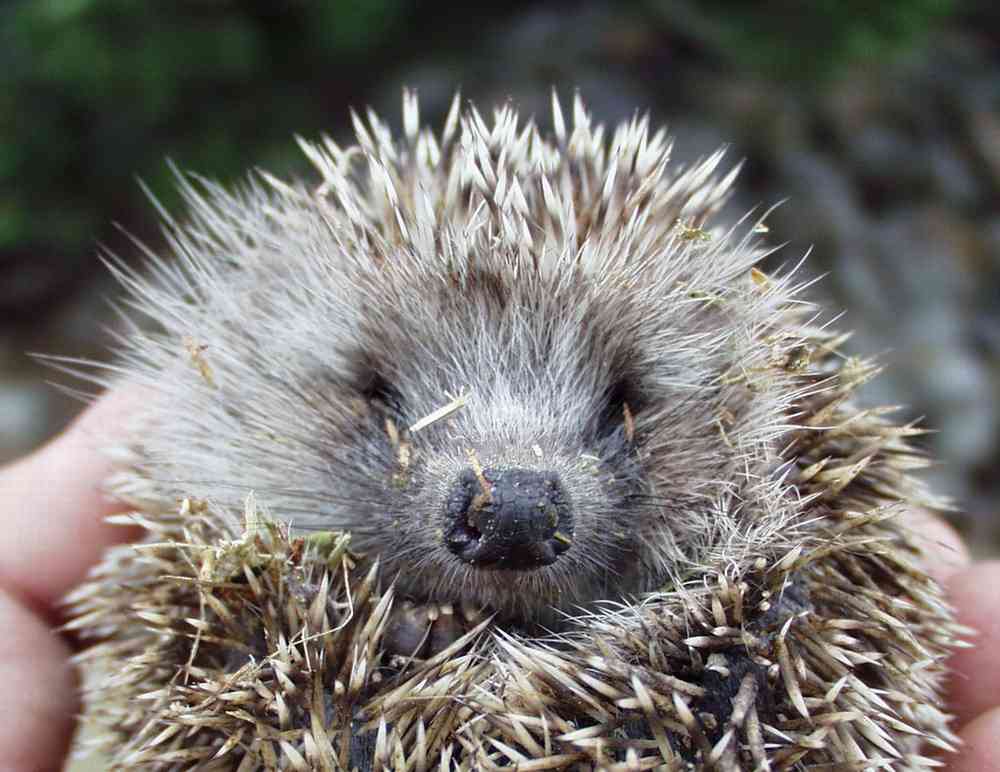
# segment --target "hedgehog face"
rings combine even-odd
[[[342,359],[351,365],[336,404],[361,404],[365,407],[332,418],[343,446],[329,466],[328,490],[347,491],[344,506],[331,506],[323,513],[328,527],[348,528],[361,552],[376,554],[399,592],[411,600],[488,608],[514,624],[557,623],[555,611],[571,612],[596,600],[614,600],[652,588],[683,560],[685,522],[706,502],[698,487],[718,478],[734,456],[717,432],[698,431],[702,415],[716,407],[718,353],[708,349],[651,352],[619,331],[645,324],[646,335],[670,335],[643,306],[656,298],[641,299],[589,279],[569,287],[554,282],[518,281],[510,277],[438,276],[424,276],[423,306],[366,316],[364,303],[358,306],[358,332]],[[389,276],[376,293],[390,297],[413,291],[413,276],[406,287],[394,286]]]
[[[580,331],[561,330],[546,341],[536,338],[539,319],[522,308],[482,309],[466,293],[467,305],[441,311],[435,334],[422,341],[419,330],[401,338],[402,350],[387,352],[389,336],[378,337],[378,374],[369,377],[367,425],[353,436],[378,447],[384,465],[369,476],[376,487],[365,494],[385,500],[384,514],[363,522],[345,512],[362,551],[376,551],[403,593],[416,599],[487,607],[523,621],[533,621],[552,607],[570,607],[603,595],[638,557],[642,527],[634,501],[645,487],[628,410],[616,373],[590,373]],[[452,413],[424,426],[418,422],[450,403],[458,406]],[[522,358],[513,341],[535,338],[537,350]],[[480,346],[459,345],[461,341],[481,340]]]

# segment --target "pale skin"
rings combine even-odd
[[[79,710],[76,675],[69,663],[72,643],[54,630],[61,618],[58,600],[81,581],[106,547],[136,535],[125,528],[104,524],[103,518],[122,509],[101,492],[101,484],[111,469],[111,462],[95,450],[97,438],[118,436],[132,397],[118,393],[97,400],[67,431],[36,452],[0,470],[0,508],[5,526],[0,536],[0,717],[0,769],[16,772],[44,772],[63,768]],[[962,623],[979,631],[975,647],[957,652],[950,663],[956,674],[950,681],[949,708],[958,718],[956,724],[964,743],[960,756],[950,758],[946,772],[1000,772],[1000,667],[995,656],[1000,647],[1000,561],[971,562],[966,545],[949,525],[930,515],[912,514],[909,519],[925,550],[927,571],[944,585]]]

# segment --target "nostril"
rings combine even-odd
[[[450,550],[464,561],[490,567],[527,569],[549,565],[572,544],[572,514],[568,499],[557,474],[553,472],[514,468],[510,469],[484,469],[480,475],[469,469],[459,475],[446,504],[445,541]]]

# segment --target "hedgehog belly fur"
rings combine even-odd
[[[406,92],[399,139],[373,114],[355,118],[356,145],[300,142],[318,175],[313,183],[285,182],[261,172],[236,192],[180,176],[189,220],[166,225],[171,254],[144,277],[117,268],[135,307],[155,323],[130,333],[108,385],[145,388],[149,396],[115,485],[147,532],[144,543],[113,549],[69,601],[81,641],[89,717],[105,730],[99,743],[121,769],[409,769],[774,770],[830,765],[845,769],[927,770],[957,742],[940,704],[945,659],[962,634],[898,516],[908,508],[941,506],[908,471],[925,463],[907,440],[919,431],[853,405],[852,393],[876,372],[875,364],[840,354],[843,338],[818,321],[794,272],[761,272],[763,220],[748,218],[728,231],[713,222],[735,179],[718,152],[686,169],[670,163],[669,139],[638,117],[605,134],[576,99],[568,123],[555,96],[550,137],[505,105],[488,117],[456,100],[441,132],[420,128],[416,97]]]

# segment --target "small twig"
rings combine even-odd
[[[634,440],[635,432],[635,423],[633,415],[627,403],[623,403],[623,415],[626,441],[631,442]]]
[[[485,504],[492,501],[492,489],[490,484],[478,459],[474,450],[469,448],[466,452],[478,481],[482,490],[481,494],[476,496],[472,503],[472,509],[479,509]]]
[[[409,427],[409,432],[414,433],[448,416],[462,407],[467,403],[468,397],[464,392],[456,396],[447,404],[420,419]]]
[[[183,343],[190,357],[192,362],[197,368],[202,377],[210,387],[215,388],[216,386],[212,370],[204,355],[205,350],[208,348],[207,344],[200,344],[188,335],[183,338]]]

